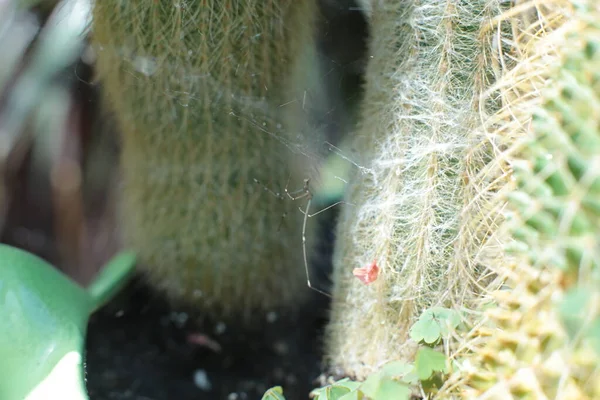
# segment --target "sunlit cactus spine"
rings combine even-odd
[[[303,254],[302,226],[304,215],[298,210],[308,199],[293,201],[283,192],[302,189],[304,179],[314,178],[314,144],[322,142],[310,116],[321,100],[314,34],[317,12],[314,0],[199,0],[195,1],[139,0],[131,1],[103,0],[94,2],[92,38],[98,59],[97,68],[106,93],[106,101],[115,113],[122,131],[122,171],[121,220],[127,244],[139,252],[141,268],[151,283],[175,300],[181,300],[209,313],[224,316],[252,315],[253,311],[279,306],[293,306],[307,294]],[[311,219],[306,233],[308,253],[313,238]]]
[[[517,188],[509,197],[512,214],[509,222],[515,241],[510,249],[515,255],[515,263],[505,268],[507,290],[496,292],[497,307],[490,310],[488,315],[492,325],[468,361],[469,373],[463,387],[465,398],[508,399],[600,399],[600,171],[598,167],[600,158],[600,5],[593,1],[571,1],[576,13],[566,20],[565,27],[546,43],[556,45],[563,56],[562,65],[553,69],[544,91],[543,104],[532,113],[531,135],[525,141],[514,167]]]

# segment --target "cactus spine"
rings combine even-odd
[[[488,313],[491,324],[474,333],[481,338],[469,360],[468,373],[463,375],[462,393],[465,398],[508,399],[600,399],[600,199],[600,171],[597,165],[600,149],[600,4],[591,1],[569,1],[571,10],[564,11],[564,26],[540,42],[540,47],[555,48],[563,59],[559,66],[547,65],[542,69],[547,77],[541,105],[531,108],[524,99],[517,114],[529,129],[529,133],[522,142],[514,166],[517,188],[510,194],[511,218],[508,225],[514,237],[515,262],[501,269],[510,291],[503,290],[496,293],[497,306]],[[562,2],[548,2],[548,7]]]
[[[357,163],[363,166],[361,173],[357,173],[347,195],[347,201],[355,206],[345,208],[340,220],[334,263],[334,304],[327,336],[328,361],[331,367],[351,376],[363,378],[388,360],[411,358],[415,343],[408,340],[408,330],[425,308],[440,304],[467,304],[485,276],[485,261],[497,243],[494,237],[500,183],[493,180],[502,173],[494,157],[494,142],[480,126],[479,110],[489,106],[479,104],[481,92],[487,89],[493,79],[493,68],[485,61],[491,48],[491,37],[498,34],[489,30],[489,21],[501,13],[501,2],[493,0],[461,1],[412,1],[370,2],[370,63],[367,68],[366,91],[360,126],[353,147],[363,150]],[[352,269],[371,263],[375,258],[380,268],[379,278],[368,287],[352,276]]]
[[[107,101],[116,114],[122,130],[122,218],[126,241],[139,252],[142,268],[152,283],[174,299],[181,299],[207,311],[224,315],[250,315],[253,310],[296,303],[306,292],[302,253],[302,215],[298,210],[299,204],[264,189],[282,193],[288,181],[290,190],[302,189],[302,179],[311,177],[311,145],[319,142],[318,134],[309,119],[309,107],[317,107],[319,86],[314,39],[316,7],[314,0],[200,0],[188,1],[154,0],[102,0],[94,3],[93,41],[97,50],[99,74],[106,87]]]

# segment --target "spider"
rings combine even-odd
[[[303,186],[301,189],[291,192],[288,189],[291,177],[290,176],[284,189],[285,196],[292,201],[300,200],[305,198],[307,199],[306,206],[304,210],[299,205],[298,209],[304,216],[302,227],[302,242],[304,266],[307,280],[307,286],[312,290],[331,298],[332,295],[312,285],[310,278],[310,274],[308,264],[308,259],[306,247],[306,228],[308,219],[328,210],[340,204],[344,203],[344,201],[339,201],[326,207],[312,214],[309,213],[313,198],[313,194],[310,188],[310,178],[305,178],[303,181]],[[254,179],[255,183],[260,184],[267,191],[273,195],[283,200],[287,198],[282,195],[273,191],[266,187],[258,180]],[[279,230],[287,213],[282,214],[282,221],[279,226],[278,230]]]

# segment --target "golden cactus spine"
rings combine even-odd
[[[514,166],[517,188],[510,196],[511,216],[509,227],[514,237],[515,262],[500,269],[508,289],[496,292],[497,307],[490,310],[488,316],[491,324],[474,333],[479,342],[467,358],[469,367],[462,372],[463,398],[510,399],[600,399],[600,249],[600,173],[596,164],[600,153],[600,7],[596,1],[547,2],[546,13],[538,15],[547,17],[552,6],[563,14],[561,27],[541,40],[538,47],[555,50],[559,57],[545,57],[546,65],[540,69],[545,78],[540,104],[533,107],[527,99],[521,100],[516,115],[530,131],[520,144]],[[545,32],[552,32],[552,18],[540,18],[540,24],[545,25]],[[535,63],[538,57],[532,57],[529,62]],[[547,63],[560,58],[556,64]]]
[[[195,1],[137,0],[132,1],[102,0],[94,4],[93,40],[98,56],[98,72],[105,86],[106,100],[115,112],[122,131],[122,223],[127,243],[139,252],[142,268],[153,285],[163,290],[173,299],[181,299],[203,310],[222,315],[250,315],[253,310],[295,304],[307,293],[302,254],[302,215],[298,210],[299,203],[275,194],[302,188],[303,179],[313,177],[311,144],[319,143],[318,133],[311,121],[310,114],[320,100],[314,38],[316,9],[315,0],[199,0]]]
[[[491,38],[501,32],[489,30],[489,21],[502,12],[502,2],[492,0],[472,1],[401,1],[361,2],[369,6],[371,34],[369,46],[371,56],[366,75],[366,92],[359,128],[352,147],[361,150],[357,163],[363,167],[356,174],[347,194],[347,201],[353,205],[344,208],[338,229],[338,241],[334,259],[334,304],[327,336],[327,358],[331,368],[361,379],[388,361],[411,358],[415,345],[408,338],[408,330],[425,308],[441,304],[467,303],[485,275],[485,247],[494,242],[495,208],[499,202],[493,177],[500,174],[494,155],[495,145],[480,127],[479,111],[495,105],[479,104],[480,93],[486,89],[493,77],[492,66],[487,61],[491,47]],[[370,264],[375,259],[381,271],[376,281],[366,286],[352,275],[352,269]]]

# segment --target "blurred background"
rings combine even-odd
[[[119,134],[110,112],[101,101],[101,86],[94,78],[95,53],[89,45],[91,0],[0,0],[0,241],[29,251],[47,260],[80,284],[87,285],[98,271],[121,247],[116,211],[119,177]],[[317,379],[321,371],[321,330],[327,318],[328,299],[315,293],[315,306],[300,316],[300,321],[287,321],[283,316],[267,321],[267,331],[243,334],[214,320],[199,325],[189,317],[191,310],[175,309],[137,279],[119,297],[91,318],[88,330],[86,365],[87,384],[91,399],[258,399],[269,386],[284,385],[287,399],[306,398],[312,388],[323,383]],[[359,103],[365,58],[366,23],[353,0],[320,0],[322,20],[319,30],[319,43],[330,93],[335,102],[327,121],[329,141],[338,146],[355,121],[351,116]],[[319,237],[321,288],[327,285],[336,211],[334,208]],[[322,195],[333,203],[343,192],[343,179],[334,179],[325,185],[331,191]],[[339,178],[349,164],[335,156],[326,168],[341,169],[330,175]]]
[[[101,87],[94,79],[95,54],[89,43],[91,0],[0,0],[0,241],[29,250],[50,261],[82,284],[87,284],[97,271],[120,247],[118,227],[115,222],[115,199],[118,182],[118,133],[110,113],[101,103]],[[322,19],[319,35],[324,72],[327,76],[328,91],[335,103],[325,122],[329,142],[338,146],[353,123],[352,114],[358,104],[364,61],[366,27],[361,12],[352,0],[320,0]],[[330,191],[323,196],[334,199],[340,197],[343,189],[342,180],[330,178],[324,186]],[[327,165],[342,169],[339,156]],[[331,177],[344,176],[344,170],[325,175]]]
[[[2,242],[26,249],[50,261],[80,283],[87,284],[98,269],[118,249],[118,232],[114,223],[114,200],[118,155],[116,132],[101,104],[98,85],[93,82],[94,55],[87,43],[86,34],[89,28],[90,6],[89,1],[22,1],[0,0],[0,135],[0,229]]]

